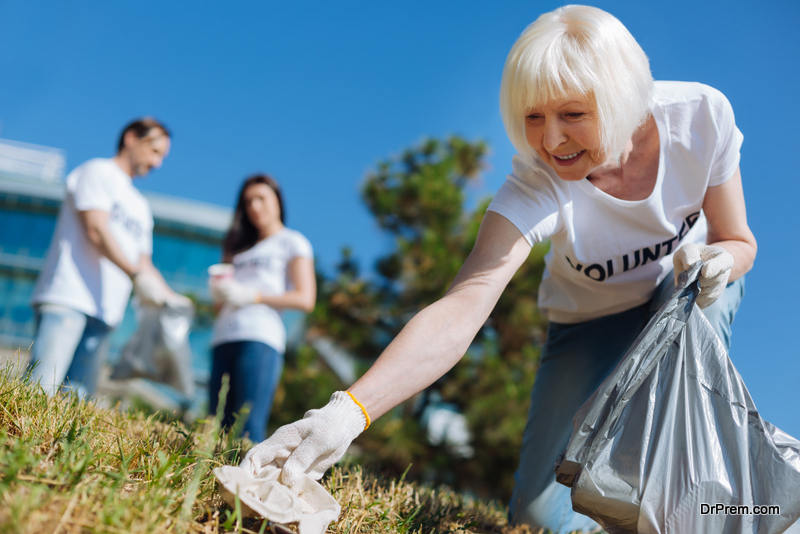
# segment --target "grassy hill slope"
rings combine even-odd
[[[13,369],[0,370],[0,531],[4,533],[175,533],[264,532],[264,521],[241,519],[218,496],[212,468],[238,462],[242,455],[243,442],[219,431],[216,419],[198,421],[190,428],[157,415],[104,409],[70,395],[47,397],[40,388],[17,380]],[[499,503],[477,501],[443,488],[433,488],[399,480],[387,480],[354,466],[336,467],[322,482],[343,507],[342,515],[328,530],[335,533],[420,532],[483,532],[515,534],[530,532],[526,527],[511,528],[506,525],[505,510]]]

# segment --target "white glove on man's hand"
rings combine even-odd
[[[219,301],[230,304],[236,307],[241,307],[256,303],[259,296],[258,291],[254,288],[243,284],[233,279],[229,279],[219,284],[212,285],[212,298],[217,297]]]
[[[351,442],[365,429],[367,421],[365,414],[359,405],[345,392],[340,391],[333,394],[329,403],[321,409],[311,410],[306,413],[303,419],[281,427],[269,438],[251,449],[240,465],[245,471],[253,476],[258,475],[265,467],[270,465],[282,468],[281,482],[291,488],[301,479],[304,473],[317,480],[343,456]]]
[[[134,292],[141,301],[159,307],[164,305],[168,297],[164,284],[151,272],[144,270],[135,275],[133,279],[133,284]]]
[[[165,305],[170,308],[179,309],[189,309],[194,307],[193,301],[186,296],[173,292],[165,299]]]
[[[733,256],[722,247],[692,243],[688,243],[678,248],[673,257],[675,280],[677,286],[679,274],[701,259],[704,263],[700,272],[698,280],[700,291],[696,301],[700,308],[706,308],[715,302],[723,293],[727,284],[734,262]]]

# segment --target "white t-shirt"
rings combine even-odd
[[[262,295],[281,295],[291,288],[291,282],[288,276],[288,265],[297,257],[313,259],[313,252],[311,244],[301,233],[284,227],[278,232],[260,241],[249,249],[234,256],[232,262],[235,268],[234,276],[237,281],[255,289]],[[228,305],[223,307],[215,324],[212,346],[238,341],[256,341],[265,343],[280,352],[285,351],[286,331],[279,312],[264,304],[254,304],[238,308]]]
[[[131,293],[132,283],[129,277],[106,257],[89,241],[78,212],[100,209],[109,213],[108,223],[110,231],[127,259],[137,265],[142,254],[152,255],[153,218],[147,199],[133,186],[132,179],[111,159],[96,158],[88,161],[74,169],[66,178],[66,195],[58,215],[55,231],[32,300],[33,304],[49,303],[63,305],[101,320],[111,326],[116,326],[122,319]]]
[[[743,136],[735,124],[733,110],[724,95],[711,87],[697,83],[661,81],[655,84],[652,112],[658,129],[660,146],[658,174],[654,190],[647,199],[636,201],[619,200],[596,188],[586,179],[575,182],[562,181],[552,169],[538,158],[514,156],[513,170],[488,207],[512,222],[531,244],[550,238],[551,244],[539,293],[539,305],[552,321],[563,323],[580,322],[623,311],[647,302],[658,285],[672,270],[672,253],[682,244],[688,242],[705,243],[707,224],[701,209],[707,188],[722,184],[732,177],[738,167]]]

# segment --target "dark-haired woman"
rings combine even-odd
[[[223,426],[232,427],[234,415],[248,404],[250,411],[242,433],[255,443],[263,439],[274,395],[283,367],[286,333],[280,314],[282,309],[295,309],[310,312],[315,305],[316,293],[312,248],[308,240],[300,233],[285,227],[285,216],[280,188],[274,179],[266,175],[257,175],[246,179],[240,191],[232,225],[223,244],[223,261],[234,265],[233,277],[211,284],[212,295],[220,310],[215,326],[212,343],[213,353],[209,406],[211,414],[216,412],[223,374],[230,375],[230,388],[225,405]]]

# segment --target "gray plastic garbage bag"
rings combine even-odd
[[[656,314],[609,377],[576,413],[571,441],[556,466],[556,479],[571,489],[573,510],[592,517],[610,533],[781,533],[800,518],[800,442],[762,419],[742,380],[709,322],[696,306],[698,262],[683,276],[678,290]],[[777,508],[754,509],[765,505]]]
[[[111,379],[116,380],[135,378],[145,378],[172,386],[189,399],[193,398],[195,393],[194,375],[191,363],[192,358],[189,343],[189,334],[194,314],[192,306],[172,307],[168,306],[158,307],[139,303],[136,308],[138,328],[123,348],[120,358],[112,370]]]

